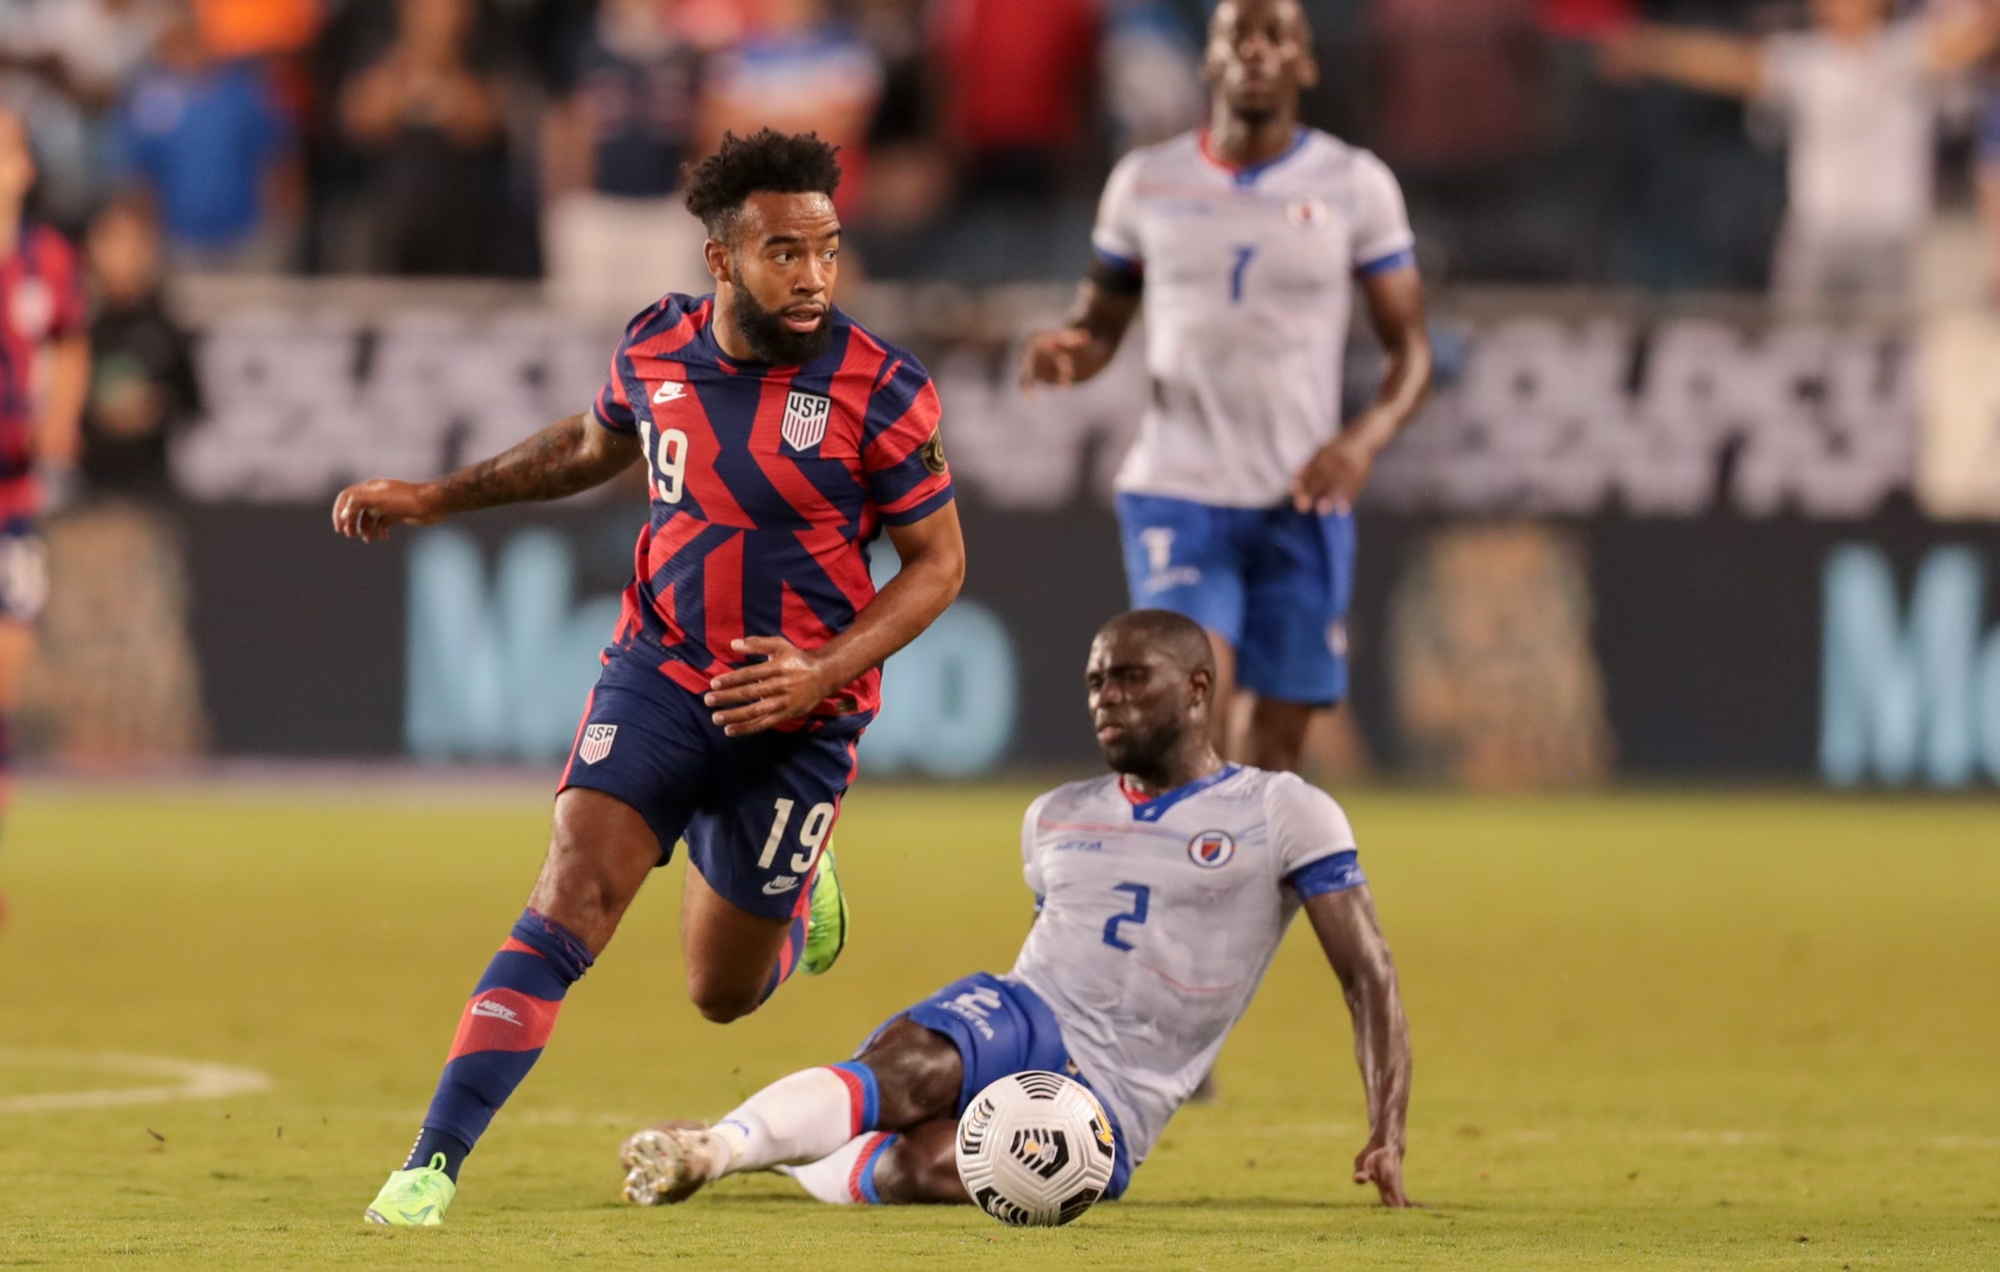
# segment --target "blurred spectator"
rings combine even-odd
[[[1161,0],[1123,0],[1110,6],[1102,53],[1102,77],[1106,107],[1114,125],[1113,150],[1118,153],[1167,139],[1201,123],[1207,104],[1196,43],[1173,10]]]
[[[4,32],[9,54],[42,74],[72,99],[89,108],[108,107],[149,52],[172,9],[164,0],[32,0],[17,5],[9,14]]]
[[[624,197],[646,199],[669,195],[680,185],[680,164],[689,157],[699,100],[702,51],[681,33],[675,22],[676,0],[602,0],[594,23],[569,59],[560,86],[568,96],[554,111],[557,141],[571,144],[545,157],[547,174],[565,188],[589,188]]]
[[[0,8],[0,65],[6,68],[3,96],[26,122],[43,168],[40,199],[45,214],[75,221],[106,194],[107,117],[127,80],[149,52],[170,9],[165,0],[20,0]]]
[[[762,0],[760,25],[740,44],[717,55],[706,76],[702,94],[702,136],[704,153],[718,143],[725,131],[745,136],[767,126],[785,132],[817,132],[822,139],[839,146],[843,177],[835,202],[842,215],[853,216],[864,196],[868,133],[884,89],[883,69],[873,50],[850,28],[832,18],[825,0]]]
[[[86,239],[86,263],[97,302],[89,330],[92,364],[91,382],[82,417],[83,447],[81,471],[89,492],[155,500],[169,496],[168,443],[173,435],[193,421],[201,408],[189,336],[168,311],[161,292],[160,234],[143,202],[129,199],[111,202],[92,223]]]
[[[182,7],[169,15],[150,61],[138,70],[117,110],[117,149],[122,170],[149,188],[158,206],[169,254],[177,267],[201,271],[270,273],[286,267],[297,193],[290,129],[260,68],[251,63],[223,63],[208,53],[191,13]]]
[[[1058,191],[1063,172],[1082,139],[1098,54],[1099,12],[1092,0],[938,0],[930,14],[930,40],[941,97],[942,133],[959,164],[962,194],[968,197],[1041,202]]]
[[[875,263],[874,247],[886,241],[908,248],[919,231],[935,222],[951,202],[953,177],[948,159],[935,139],[931,115],[931,74],[926,55],[922,0],[862,0],[861,32],[883,67],[882,91],[868,134],[868,180],[859,236],[848,241],[865,253],[871,269]]]
[[[1607,126],[1607,89],[1595,68],[1598,42],[1633,24],[1639,18],[1638,0],[1539,0],[1534,15],[1542,41],[1542,96],[1551,148],[1575,153],[1600,163],[1607,143],[1616,143]]]
[[[318,30],[321,16],[319,0],[191,0],[204,42],[214,56],[225,60],[298,53],[306,48]]]
[[[1606,42],[1606,70],[1615,77],[1656,76],[1697,90],[1745,97],[1778,107],[1789,129],[1788,210],[1773,273],[1774,291],[1786,306],[1806,310],[1855,299],[1900,301],[1907,297],[1914,245],[1932,213],[1937,80],[1964,70],[1983,57],[1999,34],[1995,11],[1983,4],[1946,17],[1890,21],[1887,0],[1813,0],[1814,29],[1755,41],[1723,33],[1652,26],[1637,26]]]
[[[548,203],[544,235],[551,298],[568,312],[602,321],[621,321],[668,290],[703,293],[710,289],[701,251],[706,232],[679,202],[680,166],[692,156],[700,98],[701,52],[675,28],[675,0],[604,0],[592,29],[576,50],[559,87],[568,95],[545,113],[542,158]]]
[[[1377,0],[1373,18],[1378,51],[1374,71],[1377,99],[1374,144],[1388,163],[1447,173],[1493,168],[1523,155],[1532,138],[1536,71],[1532,0]]]
[[[507,155],[493,53],[474,40],[475,0],[398,0],[395,42],[342,89],[338,112],[343,134],[367,158],[368,266],[397,275],[481,275],[502,272],[510,233],[519,233],[507,197]]]
[[[1593,40],[1601,38],[1611,31],[1636,21],[1639,10],[1638,0],[1539,0],[1535,7],[1537,24],[1545,34],[1555,38],[1579,40]]]

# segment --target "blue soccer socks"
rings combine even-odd
[[[463,1159],[487,1128],[496,1112],[528,1073],[546,1045],[566,992],[594,962],[583,942],[559,924],[532,910],[526,910],[488,967],[463,1012],[440,1082],[409,1160],[414,1165],[425,1165],[435,1153],[445,1154],[445,1171],[455,1179]]]

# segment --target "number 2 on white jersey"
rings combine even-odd
[[[682,499],[689,444],[688,437],[681,429],[669,427],[658,432],[657,440],[651,420],[640,420],[642,445],[652,471],[649,482],[654,498],[666,504],[677,504]]]
[[[1105,924],[1103,932],[1103,943],[1116,949],[1129,952],[1135,948],[1131,943],[1124,939],[1120,931],[1121,925],[1128,924],[1142,925],[1146,923],[1149,909],[1150,889],[1147,885],[1126,882],[1114,885],[1111,891],[1129,894],[1133,899],[1132,907],[1111,917]]]

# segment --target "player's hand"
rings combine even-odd
[[[332,519],[336,533],[374,543],[387,538],[391,527],[396,524],[429,525],[443,519],[444,513],[439,506],[436,486],[432,483],[415,483],[386,479],[376,479],[352,485],[340,492],[333,505]]]
[[[703,702],[713,710],[712,721],[724,727],[726,736],[737,737],[760,732],[782,723],[804,717],[839,686],[828,683],[828,675],[816,653],[802,650],[781,637],[749,637],[731,642],[735,653],[763,657],[763,661],[714,677]]]
[[[1406,1208],[1412,1204],[1403,1190],[1401,1154],[1400,1146],[1383,1143],[1372,1137],[1368,1144],[1355,1159],[1353,1181],[1358,1185],[1373,1183],[1378,1188],[1383,1205],[1392,1208]]]
[[[1375,446],[1362,439],[1362,429],[1350,426],[1315,454],[1295,477],[1292,492],[1293,505],[1300,513],[1315,513],[1321,516],[1349,512],[1369,478],[1376,453]]]
[[[1040,384],[1069,386],[1086,379],[1101,367],[1102,359],[1092,357],[1095,336],[1078,326],[1033,332],[1024,347],[1020,371],[1020,383],[1024,390]]]

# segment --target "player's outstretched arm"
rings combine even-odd
[[[1930,19],[1926,52],[1929,69],[1937,74],[1947,76],[1965,73],[1989,56],[2000,43],[2000,0],[1978,0],[1978,2],[1948,10]]]
[[[1744,98],[1757,97],[1765,88],[1765,52],[1755,40],[1725,32],[1637,23],[1618,32],[1600,43],[1599,57],[1601,73],[1612,82],[1627,83],[1650,76],[1698,91]]]
[[[1020,372],[1021,385],[1026,389],[1041,384],[1069,386],[1091,379],[1110,362],[1141,305],[1142,290],[1134,278],[1101,269],[1081,285],[1076,302],[1063,327],[1031,333],[1024,347]]]
[[[1428,394],[1433,374],[1433,352],[1428,333],[1420,273],[1413,264],[1362,277],[1360,281],[1371,322],[1385,355],[1384,377],[1371,405],[1346,423],[1338,435],[1312,457],[1294,479],[1293,502],[1299,512],[1329,513],[1349,510],[1361,492],[1382,449],[1408,425]]]
[[[956,597],[964,577],[964,546],[955,503],[949,503],[913,524],[888,527],[888,533],[902,563],[899,573],[857,614],[852,624],[820,648],[803,651],[782,637],[751,637],[733,642],[736,652],[763,657],[763,661],[715,677],[704,700],[728,736],[745,736],[806,715],[822,701],[920,636]]]
[[[1401,1179],[1412,1065],[1408,1031],[1391,954],[1381,930],[1366,884],[1309,898],[1304,903],[1312,927],[1342,987],[1353,1022],[1356,1053],[1366,1092],[1371,1131],[1369,1140],[1354,1161],[1354,1182],[1374,1184],[1387,1207],[1410,1206]]]
[[[429,525],[453,515],[512,503],[558,499],[598,486],[625,470],[641,456],[639,437],[616,433],[597,424],[587,413],[562,419],[499,455],[430,482],[416,483],[379,478],[350,486],[337,496],[331,516],[337,533],[371,542],[386,538],[394,524]]]

